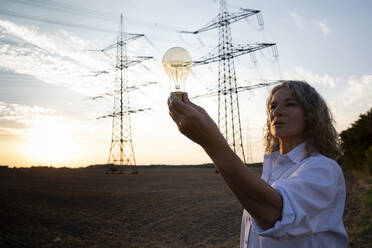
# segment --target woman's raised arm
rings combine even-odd
[[[251,171],[231,149],[215,123],[204,109],[192,103],[188,98],[187,94],[184,94],[182,101],[172,92],[168,100],[169,113],[178,127],[179,131],[187,137],[201,146],[209,156],[231,190],[241,204],[251,215],[263,229],[268,229],[274,225],[276,221],[281,219],[282,207],[282,197],[273,188],[253,173]]]

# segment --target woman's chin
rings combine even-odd
[[[286,134],[280,131],[276,131],[271,134],[276,138],[281,139],[286,137]]]

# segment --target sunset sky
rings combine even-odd
[[[96,71],[112,71],[115,60],[114,51],[105,54],[88,50],[103,49],[114,42],[119,29],[120,13],[124,14],[124,27],[126,32],[145,34],[147,38],[134,41],[127,47],[130,55],[151,56],[155,58],[130,68],[129,79],[131,85],[139,85],[149,81],[158,83],[131,92],[131,103],[134,108],[150,108],[152,110],[131,115],[134,151],[138,165],[159,164],[198,164],[211,162],[200,147],[181,135],[169,116],[166,101],[169,94],[169,81],[161,66],[161,58],[169,47],[180,46],[188,50],[193,59],[198,59],[218,45],[218,29],[196,35],[180,34],[180,30],[194,31],[209,22],[218,14],[219,0],[172,1],[168,0],[83,1],[39,0],[30,1],[18,0],[0,0],[0,165],[19,166],[45,165],[78,167],[107,162],[111,137],[111,119],[95,119],[112,111],[113,99],[90,100],[91,97],[109,92],[113,85],[113,73],[94,76]],[[372,75],[371,64],[372,18],[370,14],[372,2],[367,0],[349,1],[345,0],[315,1],[301,1],[228,0],[228,11],[237,12],[240,7],[262,10],[265,29],[260,30],[255,16],[231,25],[233,43],[276,42],[280,58],[275,62],[270,48],[255,54],[258,62],[255,68],[249,55],[241,56],[234,61],[239,85],[266,80],[287,79],[306,80],[322,94],[334,114],[337,129],[340,133],[372,106]],[[265,88],[239,94],[244,145],[252,148],[250,162],[262,162],[263,150],[263,127],[266,119],[265,102],[269,89]],[[187,81],[187,90],[191,97],[211,91],[217,86],[217,64],[194,67]],[[217,121],[217,98],[205,98],[194,101],[209,112],[213,119]]]

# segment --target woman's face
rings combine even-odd
[[[282,87],[274,93],[268,107],[269,109],[269,113],[270,131],[272,135],[282,141],[289,140],[296,142],[297,140],[297,143],[303,140],[303,135],[305,127],[304,115],[304,111],[301,105],[300,105],[287,87]]]

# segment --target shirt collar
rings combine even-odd
[[[306,142],[302,142],[302,143],[298,145],[289,152],[286,154],[280,154],[279,150],[276,151],[269,154],[265,154],[264,157],[265,159],[269,159],[276,160],[276,159],[281,157],[282,159],[289,158],[292,162],[297,163],[298,163],[303,160],[306,156],[305,146]]]
[[[305,146],[306,142],[302,142],[302,143],[298,145],[289,152],[286,154],[292,162],[298,163],[302,161],[306,156]]]
[[[278,150],[276,151],[275,151],[271,153],[268,154],[264,154],[264,159],[274,159],[278,157],[280,153],[279,154],[279,150]]]

